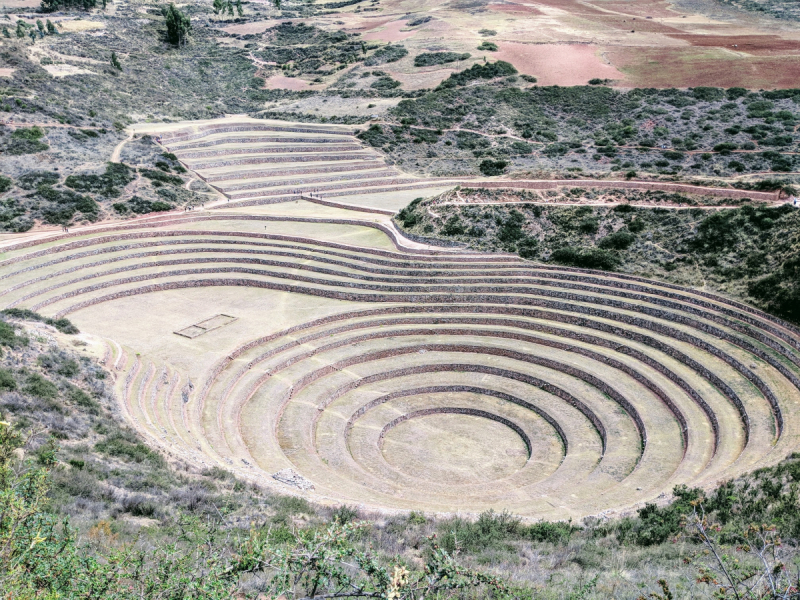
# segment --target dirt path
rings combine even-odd
[[[109,162],[118,163],[120,158],[121,152],[126,143],[132,140],[134,134],[132,131],[128,133],[128,138],[120,142],[114,149]]]

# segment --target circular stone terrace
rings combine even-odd
[[[389,216],[294,201],[171,214],[75,230],[67,234],[33,234],[4,241],[0,261],[0,306],[25,308],[74,321],[114,375],[122,415],[169,457],[203,468],[220,466],[251,482],[329,503],[350,503],[373,509],[476,513],[489,508],[506,509],[525,517],[564,518],[625,511],[669,495],[674,485],[706,486],[779,461],[797,449],[800,426],[800,330],[751,307],[714,294],[630,276],[531,263],[514,256],[430,247],[404,239],[393,227]]]

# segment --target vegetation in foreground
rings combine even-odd
[[[355,507],[317,508],[301,498],[277,496],[239,481],[220,467],[201,472],[181,462],[168,463],[119,421],[109,389],[110,375],[84,353],[85,345],[70,322],[51,323],[34,313],[13,310],[0,318],[0,589],[6,598],[223,598],[238,597],[333,598],[535,598],[540,599],[593,598],[797,598],[798,568],[800,456],[723,485],[711,493],[679,487],[668,505],[649,504],[628,518],[590,518],[580,522],[523,522],[508,513],[488,511],[475,520],[460,518],[435,519],[417,512],[389,517],[360,513]]]
[[[479,250],[514,252],[527,259],[590,269],[614,270],[719,291],[744,300],[785,319],[800,324],[800,210],[788,204],[774,207],[745,203],[739,208],[713,209],[699,207],[682,209],[640,207],[630,202],[696,205],[698,200],[684,195],[654,191],[585,189],[579,188],[547,191],[542,195],[526,191],[458,188],[432,198],[414,200],[395,217],[396,223],[412,234],[458,242]],[[550,206],[541,203],[550,200],[573,202],[574,206]],[[617,201],[615,206],[596,206],[588,203]],[[491,202],[510,202],[514,204],[495,204]]]

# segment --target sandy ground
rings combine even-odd
[[[16,69],[12,68],[0,68],[0,77],[11,77]]]
[[[51,75],[55,77],[61,77],[73,75],[88,74],[96,74],[92,71],[67,64],[57,64],[55,65],[42,65],[43,68]]]

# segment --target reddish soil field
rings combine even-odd
[[[374,31],[363,35],[363,39],[368,40],[376,40],[390,42],[402,41],[413,36],[418,32],[414,31],[401,31],[401,29],[407,26],[407,21],[403,20],[399,20],[390,23],[384,27],[381,31]]]
[[[737,55],[720,48],[680,47],[676,48],[609,48],[607,52],[611,61],[624,71],[631,86],[674,87],[712,86],[725,87],[744,87],[749,89],[796,88],[800,79],[800,56],[782,56],[778,57]]]
[[[309,89],[309,84],[305,81],[298,78],[291,78],[280,75],[275,75],[266,79],[265,86],[268,89],[285,89],[299,91]]]
[[[791,40],[765,35],[731,36],[723,36],[680,34],[671,34],[671,36],[688,42],[693,46],[704,47],[714,47],[727,48],[739,52],[761,55],[767,55],[789,51],[793,54],[800,52],[800,40]]]
[[[487,54],[497,59],[510,62],[522,73],[536,76],[541,85],[582,85],[594,78],[620,80],[626,77],[614,67],[603,63],[597,55],[597,47],[586,44],[527,44],[515,42],[500,42],[499,51]]]

